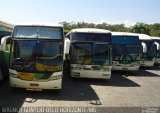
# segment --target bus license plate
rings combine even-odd
[[[30,83],[30,86],[34,86],[38,87],[40,85],[35,83]]]
[[[128,70],[128,68],[122,68],[122,70]]]

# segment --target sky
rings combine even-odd
[[[99,23],[105,22],[109,24],[119,24],[124,23],[127,27],[132,26],[137,22],[143,22],[148,24],[159,23],[160,23],[160,0],[0,0],[0,20],[3,21],[13,24],[28,23],[58,23],[63,21],[70,22],[81,22],[81,21],[98,24]]]

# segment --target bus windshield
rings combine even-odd
[[[152,60],[156,55],[157,53],[156,45],[153,44],[153,41],[147,41],[149,40],[143,42],[146,43],[147,47],[147,52],[145,53],[142,52],[141,54],[141,58],[142,56],[143,58]],[[142,51],[142,50],[141,49],[141,51]]]
[[[10,67],[16,70],[22,71],[26,71],[35,72],[35,71],[50,72],[60,71],[61,70],[62,62],[62,51],[61,42],[50,41],[46,41],[42,40],[41,41],[37,40],[13,40],[12,43],[12,54]]]
[[[53,39],[62,39],[63,36],[61,35],[63,35],[62,30],[63,32],[62,28],[51,27],[47,27],[33,26],[16,26],[14,29],[13,38],[38,38]]]
[[[121,60],[134,61],[139,60],[139,45],[126,45],[120,44],[116,44],[114,45],[113,46],[113,60],[119,60],[117,61]]]
[[[74,43],[72,46],[72,52],[73,50],[72,55],[73,57],[71,59],[71,63],[74,64],[90,65],[109,65],[109,45],[107,44],[93,44],[89,43],[89,44],[84,43],[82,44]]]

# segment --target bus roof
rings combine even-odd
[[[73,35],[70,37],[71,42],[99,42],[110,43],[111,41],[111,32],[107,30],[92,28],[81,28],[77,29],[73,29],[68,33],[65,35],[68,36],[71,34]]]
[[[6,27],[10,29],[14,29],[13,28],[14,25],[7,23],[3,21],[0,21],[0,26]]]
[[[137,33],[133,33],[123,32],[112,32],[112,35],[126,35],[135,36],[139,36],[139,39],[142,40],[152,40],[152,39],[149,35]]]
[[[112,32],[112,43],[115,44],[131,44],[131,45],[135,44],[139,44],[139,36],[133,33],[121,32]]]
[[[24,26],[37,26],[50,27],[63,27],[63,26],[59,24],[55,24],[45,23],[34,23],[36,24],[30,23],[32,24],[26,23],[28,24],[18,24],[14,26],[16,27],[17,26],[21,26],[19,27]]]
[[[150,37],[155,40],[160,40],[160,37]]]
[[[138,34],[140,40],[152,40],[152,39],[149,35],[143,34]]]
[[[112,35],[123,36],[138,36],[138,34],[126,32],[112,32],[111,31]]]
[[[77,29],[73,29],[68,33],[74,32],[87,33],[112,33],[108,30],[101,29],[93,28],[79,28]]]

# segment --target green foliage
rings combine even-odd
[[[132,27],[130,28],[130,32],[137,33],[141,33],[145,34],[150,35],[150,31],[149,26],[148,24],[140,23],[139,22],[137,23]]]
[[[69,30],[77,28],[96,28],[109,30],[114,31],[119,31],[124,32],[128,31],[128,30],[127,26],[126,28],[124,24],[116,24],[114,25],[108,24],[104,22],[100,24],[98,24],[83,22],[84,21],[75,23],[73,22],[69,23],[65,21],[62,22],[59,22],[59,24],[63,25],[63,26],[65,30]]]
[[[95,28],[104,29],[112,31],[124,32],[128,32],[139,33],[148,34],[148,35],[160,37],[160,23],[151,24],[139,23],[139,22],[135,24],[135,25],[128,28],[124,26],[126,25],[122,24],[116,24],[112,25],[105,22],[101,23],[102,24],[98,24],[83,22],[85,21],[74,23],[76,22],[69,22],[71,23],[64,21],[59,23],[62,25],[63,25],[63,26],[65,30],[69,31],[76,28]]]
[[[116,25],[111,25],[110,29],[111,28],[110,30],[113,31],[123,32],[127,32],[128,30],[127,26],[126,28],[124,24],[114,24]]]
[[[149,26],[150,30],[150,34],[151,36],[155,36],[160,37],[160,23],[154,23],[156,24],[152,24]]]

